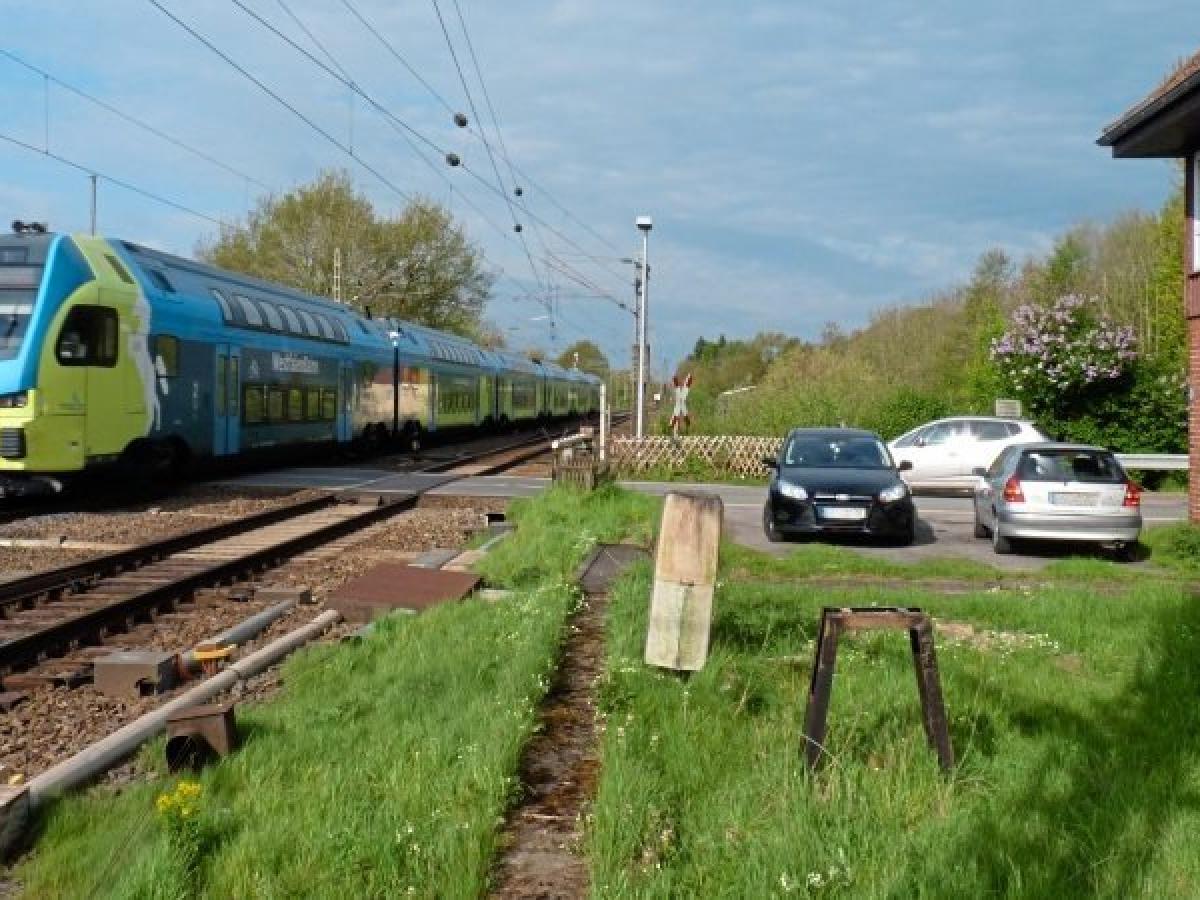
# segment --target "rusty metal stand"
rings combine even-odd
[[[904,630],[908,632],[922,711],[922,721],[929,745],[936,751],[941,769],[948,770],[954,766],[954,759],[937,665],[932,624],[929,616],[918,608],[892,607],[848,608],[825,607],[822,612],[806,711],[804,733],[806,762],[812,771],[818,768],[823,757],[829,707],[839,639],[843,632],[873,630]]]

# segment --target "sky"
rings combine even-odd
[[[0,48],[53,76],[54,82],[0,55],[0,136],[25,142],[39,153],[0,139],[0,221],[37,219],[65,232],[89,228],[89,171],[100,173],[98,231],[185,255],[246,214],[259,195],[309,182],[323,169],[343,167],[382,213],[397,213],[413,194],[447,203],[498,277],[486,314],[515,346],[560,350],[579,338],[594,339],[619,366],[629,358],[633,327],[632,259],[643,249],[634,217],[651,215],[649,327],[654,367],[671,370],[700,336],[748,337],[769,330],[814,339],[830,321],[848,330],[867,324],[874,309],[919,301],[965,280],[982,252],[999,246],[1018,259],[1045,252],[1063,229],[1082,221],[1105,221],[1129,209],[1157,209],[1173,185],[1173,169],[1166,161],[1116,161],[1094,143],[1103,127],[1154,87],[1176,61],[1200,47],[1189,0],[969,3],[962,0],[865,0],[861,3],[584,0],[270,0],[158,0],[309,120],[299,119],[147,0],[102,3],[5,3]],[[249,8],[330,66],[325,50],[389,119],[256,22]],[[79,88],[204,154],[200,157],[78,97],[58,82]],[[440,11],[471,93],[469,101],[437,17]],[[375,27],[399,59],[354,17],[351,7]],[[455,152],[478,178],[439,158]],[[500,188],[480,132],[495,150]],[[454,125],[452,110],[468,115],[470,130]],[[48,150],[79,165],[83,172],[41,154]],[[501,141],[493,130],[487,98],[497,114]],[[109,179],[152,193],[153,200]]]

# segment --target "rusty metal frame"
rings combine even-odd
[[[916,607],[825,607],[822,611],[805,716],[804,733],[806,762],[810,770],[817,771],[826,753],[827,714],[830,702],[839,641],[843,632],[875,630],[895,630],[908,632],[922,714],[922,722],[928,742],[937,755],[941,768],[948,771],[955,765],[937,664],[932,622],[928,614]]]

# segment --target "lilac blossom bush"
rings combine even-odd
[[[991,342],[990,358],[1006,385],[1035,411],[1062,411],[1092,388],[1102,388],[1128,374],[1138,358],[1133,327],[1113,323],[1099,312],[1094,298],[1067,294],[1048,307],[1022,305],[1012,312],[1008,330]]]

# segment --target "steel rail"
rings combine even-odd
[[[184,533],[95,557],[91,559],[31,574],[0,584],[0,612],[12,607],[30,604],[38,598],[60,592],[78,592],[102,578],[136,569],[174,554],[319,510],[336,503],[336,496],[332,493],[257,513],[237,520],[191,530]]]
[[[365,508],[361,514],[323,525],[312,530],[231,559],[222,560],[176,578],[172,578],[103,605],[68,617],[32,632],[0,642],[0,671],[8,671],[37,662],[41,657],[99,637],[112,623],[141,617],[159,608],[171,606],[199,589],[231,580],[248,573],[271,567],[318,544],[332,540],[410,508],[416,503],[419,493],[389,503]]]
[[[158,608],[171,607],[197,590],[271,567],[292,556],[415,506],[424,493],[468,475],[450,475],[446,480],[419,487],[407,495],[366,508],[363,513],[333,522],[271,545],[172,578],[168,576],[162,582],[18,636],[0,642],[0,673],[36,664],[42,657],[100,638],[112,624],[144,617]],[[0,609],[70,589],[85,596],[87,590],[108,575],[122,573],[191,549],[327,508],[340,502],[338,494],[329,493],[313,499],[260,513],[242,520],[201,529],[34,575],[0,586]],[[485,474],[504,469],[545,452],[550,436],[544,432],[502,448],[494,448],[442,461],[419,471],[428,472],[444,471],[492,456],[532,448],[471,474]],[[343,495],[370,493],[349,489]]]

